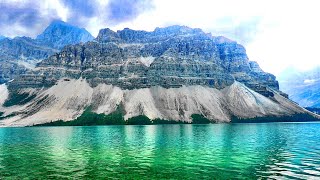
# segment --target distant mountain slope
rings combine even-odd
[[[0,35],[0,40],[6,38],[5,36]]]
[[[55,49],[51,47],[46,44],[41,43],[38,41],[28,37],[16,37],[12,39],[7,38],[0,40],[0,60],[7,60],[12,61],[23,60],[42,59],[46,58],[51,55],[58,51],[58,49]]]
[[[304,107],[315,107],[320,108],[320,67],[315,67],[314,69],[307,71],[300,71],[294,68],[292,68],[288,69],[280,74],[277,79],[279,80],[280,84],[280,89],[285,92],[289,94],[289,97],[300,105]]]
[[[64,22],[60,21],[53,21],[46,29],[46,30],[35,39],[27,37],[16,37],[12,39],[4,38],[0,40],[0,83],[6,82],[12,79],[16,76],[25,71],[29,68],[33,66],[38,62],[58,52],[66,45],[76,44],[80,42],[86,42],[93,39],[92,35],[85,30],[68,24]]]
[[[316,108],[308,107],[309,108],[305,108],[308,110],[319,115],[320,115],[320,108]]]
[[[7,38],[0,40],[0,84],[8,81],[15,78],[17,75],[25,73],[30,66],[26,65],[29,64],[33,65],[41,60],[59,51],[57,50],[39,43],[33,39],[26,37],[17,37],[12,39]]]
[[[44,32],[37,36],[36,40],[51,47],[58,49],[60,49],[67,45],[70,45],[75,44],[81,42],[85,43],[86,42],[93,40],[94,38],[88,31],[83,28],[79,28],[71,25],[59,20],[56,20],[51,23],[44,31]]]

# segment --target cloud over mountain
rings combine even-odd
[[[92,29],[91,27],[97,27],[96,19],[99,21],[99,27],[102,27],[114,25],[134,19],[141,13],[152,7],[152,1],[142,0],[114,0],[106,1],[66,0],[62,0],[54,1],[50,0],[36,1],[29,0],[23,1],[15,0],[17,1],[6,1],[0,2],[0,11],[2,12],[0,15],[0,34],[13,37],[16,36],[35,36],[41,32],[51,21],[60,19],[75,25]],[[97,32],[99,29],[95,29]]]

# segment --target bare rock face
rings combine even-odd
[[[149,87],[158,85],[166,88],[175,87],[180,87],[184,85],[201,85],[220,89],[230,85],[236,80],[266,96],[272,96],[272,92],[268,91],[266,87],[279,91],[278,83],[273,75],[262,71],[257,63],[249,61],[245,49],[242,45],[223,37],[215,37],[205,33],[199,29],[194,29],[183,26],[171,26],[166,28],[157,28],[152,32],[131,30],[126,27],[124,30],[115,32],[109,29],[102,29],[95,40],[84,44],[71,45],[66,47],[60,52],[39,63],[35,71],[29,72],[13,82],[11,86],[50,86],[54,84],[61,78],[85,78],[89,82],[91,86],[96,86],[101,83],[110,84],[126,89],[135,89]]]

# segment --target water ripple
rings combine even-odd
[[[268,124],[225,124],[203,125],[171,125],[137,126],[71,127],[45,127],[23,128],[0,128],[0,179],[21,179],[25,178],[32,179],[149,179],[273,179],[320,179],[320,123],[270,123]]]

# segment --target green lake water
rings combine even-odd
[[[259,124],[222,124],[200,125],[157,125],[135,126],[106,126],[84,127],[41,127],[19,128],[0,128],[0,179],[108,179],[190,179],[263,179],[267,178],[276,179],[320,179],[320,123],[263,123]]]

